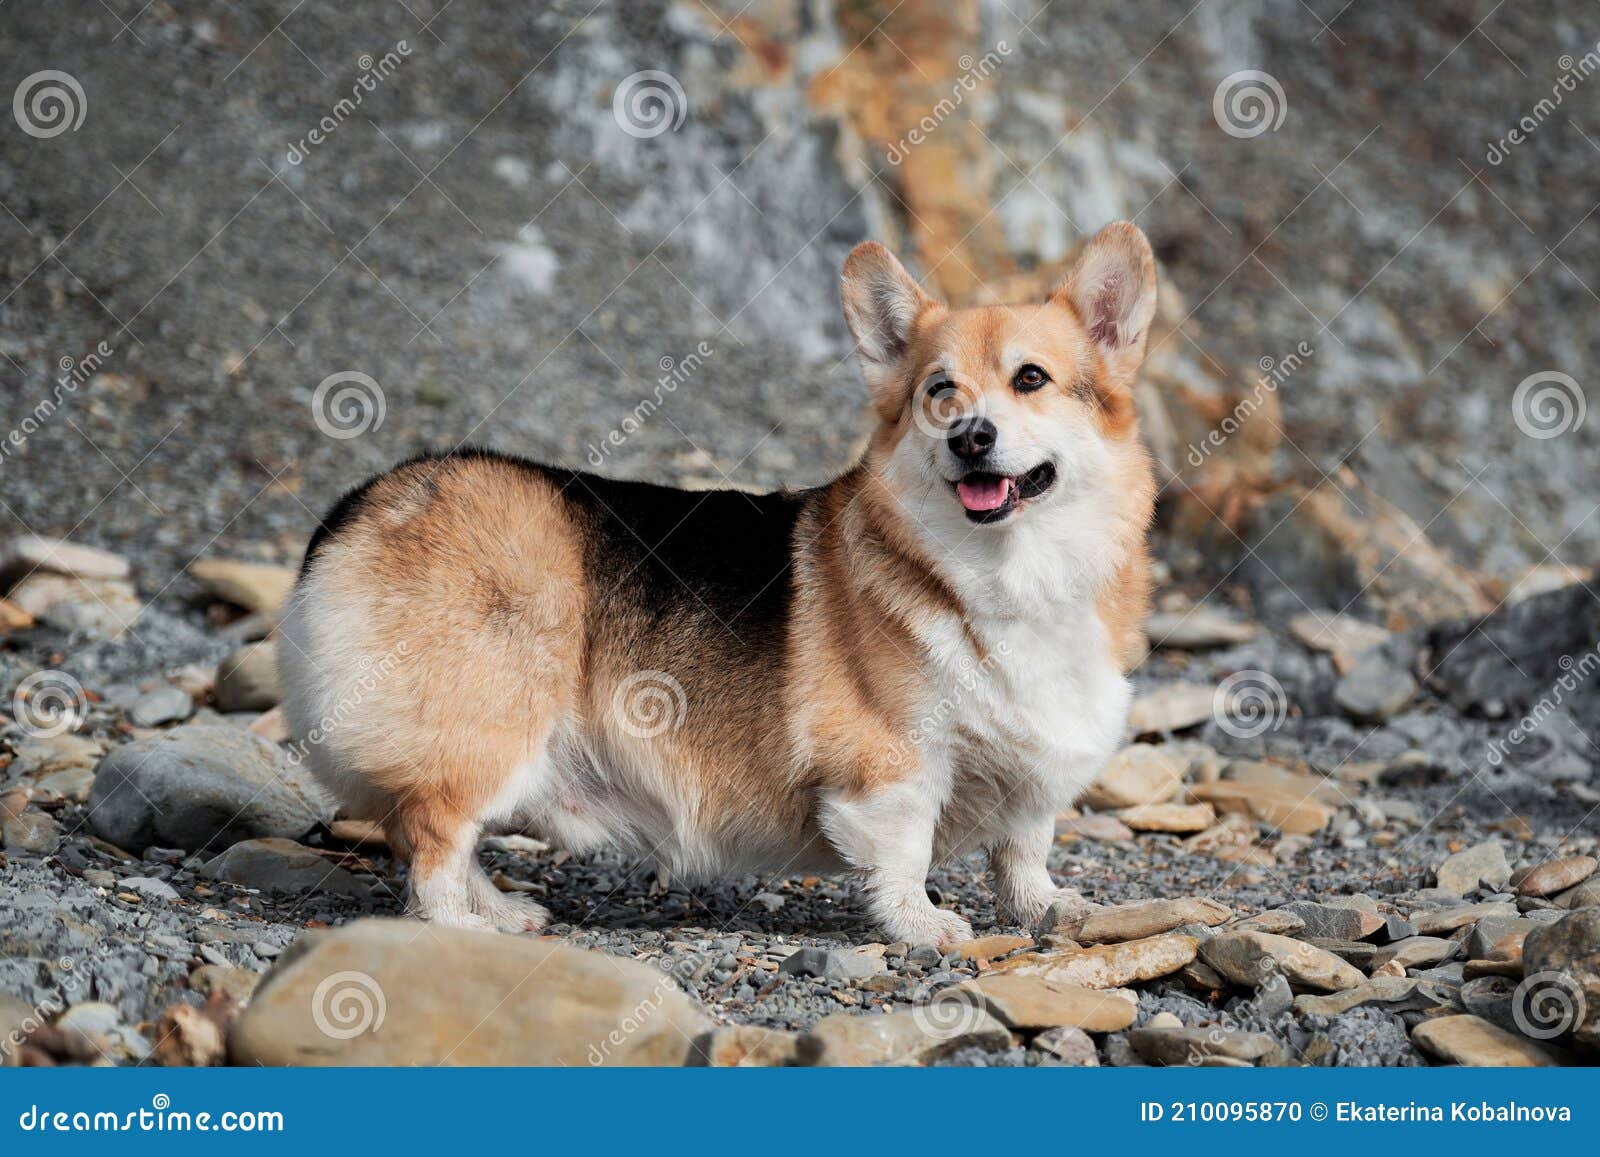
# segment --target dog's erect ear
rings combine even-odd
[[[1128,382],[1144,358],[1149,329],[1155,314],[1157,281],[1153,252],[1143,232],[1131,222],[1121,221],[1104,226],[1090,241],[1052,298],[1070,303],[1089,330],[1090,336],[1115,377]]]
[[[842,281],[843,306],[846,320],[857,346],[864,377],[874,393],[893,380],[919,319],[928,311],[940,308],[916,283],[890,251],[876,242],[863,242],[852,251],[845,264]]]

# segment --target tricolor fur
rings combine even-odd
[[[440,922],[518,930],[542,927],[545,910],[495,889],[475,859],[484,831],[527,830],[575,851],[615,845],[693,879],[723,872],[857,871],[885,936],[915,943],[949,943],[971,934],[962,918],[929,902],[924,883],[932,861],[986,848],[1002,913],[1016,923],[1037,920],[1056,892],[1045,865],[1055,817],[1092,779],[1120,740],[1149,589],[1144,539],[1154,492],[1129,393],[1155,308],[1155,266],[1141,231],[1122,223],[1102,231],[1044,304],[951,311],[928,297],[881,245],[861,244],[844,267],[844,303],[877,419],[863,460],[830,485],[802,493],[688,492],[573,473],[481,451],[415,459],[355,490],[329,516],[310,549],[279,643],[289,716],[319,776],[352,815],[381,821],[410,864],[412,909]]]

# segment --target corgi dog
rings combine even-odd
[[[617,847],[690,880],[720,873],[856,872],[871,918],[887,939],[940,946],[971,937],[968,921],[930,901],[925,879],[933,862],[984,849],[1003,921],[1031,926],[1060,895],[1046,866],[1057,813],[1087,787],[1122,740],[1150,588],[1146,536],[1156,490],[1130,393],[1156,307],[1156,270],[1148,240],[1132,223],[1114,223],[1093,237],[1061,284],[1041,303],[953,310],[932,299],[881,244],[861,243],[843,266],[843,303],[876,420],[861,460],[832,483],[799,493],[697,492],[612,480],[478,450],[412,459],[344,496],[314,535],[279,635],[286,712],[315,773],[351,816],[379,821],[408,865],[410,911],[443,924],[523,932],[546,925],[545,908],[495,888],[475,857],[485,832],[530,832],[574,852]]]

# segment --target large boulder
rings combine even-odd
[[[1574,1041],[1600,1051],[1600,907],[1582,909],[1528,933],[1523,945],[1524,986],[1524,1015],[1541,1035],[1553,1029],[1571,1031]]]
[[[713,1026],[671,975],[645,964],[544,939],[529,939],[403,920],[366,919],[332,931],[308,931],[280,958],[229,1035],[230,1060],[237,1065],[389,1066],[406,1065],[510,1066],[680,1065],[696,1057],[692,1044]]]
[[[220,849],[241,840],[259,837],[300,838],[333,815],[328,802],[300,769],[290,766],[274,745],[241,729],[217,724],[192,724],[116,748],[100,762],[89,802],[90,823],[96,833],[118,846],[134,851],[153,845],[191,850]]]

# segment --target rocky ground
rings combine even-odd
[[[981,939],[947,948],[879,942],[846,878],[746,878],[686,886],[614,856],[574,859],[527,836],[490,839],[481,851],[498,887],[537,895],[557,920],[542,939],[448,932],[400,921],[405,873],[374,832],[342,820],[293,765],[279,712],[271,628],[291,571],[212,558],[191,568],[203,598],[180,606],[146,603],[120,557],[23,537],[4,547],[0,683],[10,712],[1,749],[0,1020],[8,1063],[428,1062],[810,1064],[1593,1064],[1600,1039],[1600,894],[1595,747],[1600,595],[1582,583],[1531,596],[1488,617],[1399,634],[1331,611],[1258,619],[1243,590],[1164,590],[1126,747],[1078,809],[1061,815],[1050,867],[1084,902],[1057,905],[1038,928],[993,927],[993,905],[976,858],[940,867],[929,891],[981,929]]]

